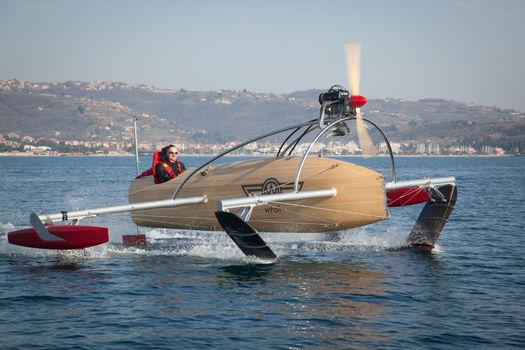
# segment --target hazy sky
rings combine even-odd
[[[349,42],[362,43],[361,93],[369,98],[395,97],[411,100],[432,97],[525,110],[525,1],[520,0],[364,1],[284,1],[203,1],[126,1],[122,0],[50,1],[0,0],[0,79],[15,79],[38,81],[92,80],[150,84],[162,88],[195,90],[246,89],[259,92],[283,93],[314,88],[327,88],[334,84],[346,84],[343,45]]]

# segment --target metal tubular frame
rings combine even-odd
[[[233,208],[244,207],[250,207],[268,203],[269,202],[292,201],[314,198],[335,197],[338,191],[334,188],[306,191],[285,193],[266,195],[226,199],[217,201],[217,211],[226,211]]]
[[[351,117],[346,117],[339,119],[328,125],[324,127],[310,144],[308,148],[302,158],[298,169],[294,183],[294,192],[298,192],[298,185],[303,166],[313,146],[323,134],[333,127],[342,122],[357,119],[353,116]],[[365,118],[362,118],[362,120],[367,122],[376,128],[380,132],[384,139],[388,149],[391,161],[392,167],[392,178],[394,183],[396,182],[395,163],[393,152],[390,143],[388,139],[382,130],[376,124]]]
[[[300,140],[307,134],[313,130],[312,126],[319,123],[320,128],[324,119],[326,107],[334,103],[332,101],[323,103],[320,113],[320,118],[298,124],[273,131],[241,143],[216,156],[191,172],[179,185],[172,194],[172,200],[176,198],[185,184],[197,173],[213,162],[227,154],[232,152],[246,145],[267,137],[281,133],[286,131],[296,129],[285,139],[277,153],[277,157],[279,157],[283,146],[290,138],[294,134],[303,127],[308,126],[305,131],[287,146],[282,153],[284,154],[288,151],[289,156]],[[337,124],[342,122],[356,119],[355,114],[350,114],[350,117],[343,117],[324,127],[310,144],[307,150],[303,156],[294,181],[294,192],[298,192],[298,184],[304,163],[313,146],[325,132]],[[393,152],[389,141],[385,134],[379,126],[365,118],[361,119],[377,129],[383,137],[388,149],[392,166],[392,176],[393,182],[396,182],[395,162]]]
[[[279,158],[282,149],[286,143],[295,133],[301,129],[301,127],[297,128],[293,131],[293,132],[289,134],[283,142],[282,142],[280,147],[276,155],[276,158]],[[282,153],[286,153],[286,150],[285,152]]]
[[[283,132],[294,129],[300,128],[307,125],[311,125],[317,123],[317,120],[314,120],[306,122],[287,127],[274,131],[268,133],[249,140],[238,145],[218,155],[191,172],[189,176],[188,176],[181,182],[172,195],[172,199],[176,198],[180,191],[190,178],[211,163],[227,154],[232,152],[246,145],[264,138]]]
[[[438,178],[429,178],[410,180],[394,182],[389,182],[385,184],[385,190],[393,190],[401,188],[420,187],[425,187],[450,184],[455,184],[455,177],[440,177]]]
[[[285,149],[283,153],[287,153],[288,156],[290,156],[302,138],[311,132],[315,129],[314,126],[316,127],[316,125],[310,125],[304,132],[290,143]]]
[[[125,212],[148,209],[153,209],[179,206],[191,204],[207,203],[207,197],[203,195],[204,196],[189,197],[178,199],[170,199],[155,201],[142,202],[125,205],[92,209],[68,212],[64,211],[58,214],[47,215],[47,214],[38,215],[38,219],[43,222],[48,220],[55,221],[59,221],[76,220],[95,217],[99,215],[111,214]]]

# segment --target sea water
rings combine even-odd
[[[458,201],[434,251],[430,253],[401,250],[421,207],[392,208],[390,220],[338,234],[340,242],[321,235],[294,234],[290,235],[261,234],[280,258],[276,263],[265,264],[245,258],[225,233],[139,228],[148,238],[148,249],[123,248],[120,235],[138,233],[127,213],[81,222],[110,227],[110,244],[69,252],[32,249],[8,245],[6,237],[7,232],[28,226],[29,212],[58,212],[126,204],[129,184],[135,173],[134,158],[127,157],[0,157],[0,349],[122,349],[227,348],[250,349],[343,348],[422,349],[473,348],[525,348],[525,292],[524,223],[525,157],[474,158],[464,157],[400,157],[396,159],[397,178],[401,180],[426,177],[456,176],[458,186]],[[391,173],[388,157],[346,159],[377,169],[389,177]],[[182,157],[187,166],[192,167],[207,159],[202,157]],[[148,168],[149,159],[142,158],[143,169]]]

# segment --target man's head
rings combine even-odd
[[[163,151],[165,159],[171,162],[175,162],[177,159],[179,153],[178,150],[177,146],[171,144],[163,148]]]

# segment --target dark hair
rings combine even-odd
[[[175,145],[171,144],[170,144],[166,146],[161,149],[161,155],[166,161],[168,158],[168,149],[172,147],[176,147]]]

